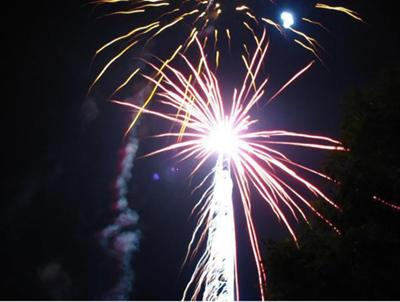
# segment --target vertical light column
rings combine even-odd
[[[207,247],[209,253],[208,255],[206,281],[203,296],[203,301],[232,301],[236,299],[235,294],[235,281],[236,249],[235,236],[234,217],[232,199],[232,189],[233,185],[230,173],[229,160],[224,156],[220,156],[217,163],[215,175],[213,197],[211,202],[210,217],[210,222],[208,230]]]

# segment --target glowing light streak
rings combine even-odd
[[[344,7],[338,6],[333,6],[325,4],[319,3],[318,2],[315,6],[316,8],[329,10],[336,11],[344,13],[361,22],[364,22],[362,18],[358,15],[358,13],[354,11]]]
[[[373,199],[380,202],[385,205],[394,209],[400,211],[400,205],[397,205],[393,203],[388,202],[381,198],[377,196],[373,196]]]

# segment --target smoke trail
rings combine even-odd
[[[123,157],[121,163],[121,171],[116,181],[117,199],[114,205],[114,209],[116,212],[116,217],[113,223],[104,228],[101,233],[101,243],[103,247],[110,250],[118,259],[122,275],[116,284],[103,298],[107,300],[129,300],[129,295],[132,289],[132,285],[134,278],[134,273],[131,267],[131,263],[133,252],[137,251],[139,246],[140,232],[137,228],[137,224],[139,217],[137,213],[130,208],[126,197],[128,190],[128,183],[132,176],[133,163],[137,152],[139,142],[134,131],[132,131],[131,135],[123,151]]]
[[[103,298],[106,300],[129,300],[129,295],[132,290],[132,286],[134,279],[134,272],[131,266],[132,257],[134,252],[138,250],[141,233],[137,228],[139,216],[135,211],[129,208],[129,204],[127,199],[128,187],[129,182],[132,176],[132,171],[136,155],[139,145],[139,140],[137,136],[137,126],[129,132],[131,133],[123,151],[122,159],[120,165],[120,172],[116,180],[115,184],[117,192],[117,198],[113,208],[116,213],[116,217],[113,223],[103,229],[100,236],[103,247],[110,251],[118,259],[122,275],[117,283]],[[147,84],[144,86],[140,87],[132,99],[140,105],[144,102],[151,89],[151,85]],[[140,125],[137,122],[136,126]]]

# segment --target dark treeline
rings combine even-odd
[[[343,210],[339,212],[317,201],[319,208],[341,228],[342,235],[338,236],[317,218],[311,219],[311,228],[304,223],[299,232],[300,250],[288,239],[278,242],[268,242],[266,262],[269,273],[269,299],[290,300],[363,299],[382,300],[398,300],[400,296],[399,278],[400,268],[400,212],[373,199],[376,196],[399,205],[400,171],[400,156],[398,139],[400,130],[400,100],[399,96],[400,78],[399,65],[385,69],[377,82],[366,89],[356,89],[345,101],[341,140],[352,151],[331,155],[326,165],[326,172],[340,182],[334,195]]]

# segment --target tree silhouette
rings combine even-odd
[[[343,153],[335,153],[328,158],[326,172],[339,182],[334,197],[341,205],[343,212],[332,210],[317,201],[318,207],[342,229],[342,236],[337,236],[314,217],[311,221],[311,228],[305,224],[300,227],[300,249],[297,249],[293,242],[289,240],[268,243],[266,260],[269,271],[269,278],[268,290],[270,299],[292,300],[335,299],[358,299],[389,300],[400,298],[399,276],[400,272],[400,212],[372,198],[376,196],[387,201],[399,204],[400,176],[400,156],[398,139],[400,131],[400,66],[396,65],[385,69],[377,83],[368,89],[356,90],[346,99],[342,127],[342,141],[352,151]]]

